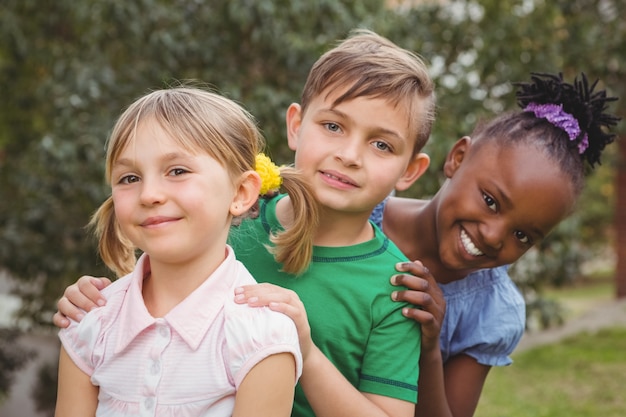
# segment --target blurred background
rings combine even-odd
[[[583,71],[611,95],[622,97],[609,109],[623,118],[626,114],[626,5],[623,0],[507,0],[458,1],[434,0],[135,0],[1,0],[0,5],[0,416],[33,417],[51,415],[56,394],[56,357],[59,346],[50,320],[65,287],[84,274],[111,276],[97,256],[95,244],[83,229],[90,215],[109,193],[103,178],[105,141],[116,119],[126,105],[149,90],[192,80],[211,86],[247,107],[257,118],[276,163],[291,163],[293,155],[286,145],[284,113],[290,103],[298,101],[309,69],[319,56],[356,27],[371,29],[425,58],[437,86],[439,110],[433,133],[426,149],[433,159],[428,173],[403,195],[428,198],[442,182],[441,164],[450,145],[463,135],[470,135],[476,123],[499,112],[517,109],[512,82],[529,80],[529,72],[562,72],[568,81]],[[558,326],[567,318],[568,311],[554,291],[575,289],[587,300],[599,291],[602,301],[626,296],[626,141],[619,140],[604,151],[602,163],[591,178],[575,215],[562,224],[547,240],[512,267],[512,275],[527,299],[529,331]],[[626,123],[622,122],[616,133],[624,137]],[[500,410],[498,415],[519,415]]]

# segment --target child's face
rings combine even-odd
[[[440,261],[449,269],[487,268],[512,263],[543,238],[562,220],[570,213],[576,199],[570,181],[553,162],[534,147],[522,146],[500,146],[491,141],[470,148],[466,137],[457,143],[446,160],[444,172],[449,179],[438,196],[436,222]]]
[[[144,121],[137,127],[136,136],[123,150],[112,166],[111,175],[112,193],[116,217],[124,234],[138,247],[150,255],[152,262],[186,262],[212,252],[223,258],[224,247],[230,224],[230,210],[236,190],[227,170],[205,152],[191,153],[173,140],[156,122]]]
[[[287,113],[287,122],[289,145],[295,152],[295,165],[312,183],[320,203],[327,208],[335,211],[367,214],[394,189],[403,190],[409,187],[424,171],[428,165],[428,158],[423,153],[413,157],[414,135],[409,132],[407,114],[400,106],[395,107],[381,98],[361,97],[332,106],[333,100],[340,94],[324,92],[310,102],[304,115],[298,104],[292,104]]]

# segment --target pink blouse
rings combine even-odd
[[[66,351],[78,367],[91,377],[93,384],[99,386],[99,392],[97,416],[217,416],[231,416],[233,408],[236,390],[252,367],[270,355],[283,352],[293,353],[296,361],[296,380],[301,375],[302,361],[296,328],[291,319],[284,315],[265,308],[254,308],[234,303],[234,287],[256,283],[245,267],[235,259],[232,249],[228,247],[228,256],[217,270],[194,292],[162,318],[154,318],[148,312],[142,299],[142,282],[148,257],[143,255],[132,273],[116,281],[102,292],[108,304],[88,313],[80,323],[72,322],[68,328],[60,331],[59,336]]]

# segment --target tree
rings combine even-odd
[[[328,44],[345,36],[351,28],[367,24],[370,19],[384,13],[384,3],[377,1],[286,1],[213,0],[204,2],[185,0],[142,0],[131,2],[111,2],[106,0],[41,2],[34,0],[6,0],[0,10],[0,83],[3,87],[3,99],[0,103],[0,189],[4,198],[0,199],[0,264],[22,283],[19,291],[23,301],[22,314],[38,325],[47,324],[64,287],[84,273],[103,275],[107,273],[96,255],[94,242],[87,238],[84,228],[91,214],[109,192],[103,181],[104,143],[116,117],[128,103],[148,90],[187,80],[200,80],[243,104],[257,116],[276,160],[281,163],[291,160],[291,152],[277,144],[284,142],[284,112],[290,102],[297,101],[309,67]]]
[[[0,404],[5,399],[9,391],[16,372],[20,370],[29,360],[33,358],[35,353],[30,350],[26,350],[16,342],[20,335],[20,331],[16,329],[8,329],[0,328]]]
[[[431,66],[438,90],[439,114],[427,149],[433,160],[429,176],[422,179],[405,195],[431,196],[441,183],[441,163],[448,148],[457,138],[470,133],[478,120],[515,106],[510,81],[527,80],[529,71],[563,71],[568,78],[583,68],[591,78],[600,77],[623,98],[624,60],[624,6],[618,0],[574,0],[544,1],[500,0],[431,2],[408,8],[407,2],[387,2],[380,0],[288,0],[140,0],[132,2],[6,0],[0,10],[0,83],[4,92],[0,107],[0,217],[0,264],[22,283],[23,315],[31,318],[34,324],[47,324],[64,287],[84,273],[107,274],[83,228],[92,212],[109,193],[103,179],[104,143],[116,117],[128,103],[148,90],[187,80],[200,80],[243,104],[256,115],[268,141],[272,156],[280,163],[291,162],[292,154],[285,145],[284,112],[290,102],[297,101],[309,69],[320,54],[354,27],[368,27],[421,54]],[[578,214],[555,235],[562,241],[580,242],[582,232],[585,243],[604,240],[611,213],[600,202],[616,194],[603,182],[590,187]],[[605,165],[609,174],[615,161],[607,158]],[[610,181],[612,175],[600,175],[597,180]]]

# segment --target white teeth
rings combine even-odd
[[[342,179],[330,174],[324,174],[328,177],[341,182],[348,184],[350,184],[351,183],[347,181],[343,179]]]
[[[478,249],[464,230],[461,230],[461,241],[465,249],[470,255],[475,256],[479,256],[484,255],[484,253]]]

